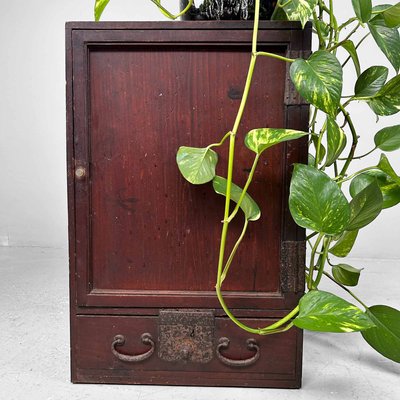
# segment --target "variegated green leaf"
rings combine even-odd
[[[370,0],[352,0],[352,2],[353,8],[358,19],[362,22],[367,22],[371,17],[372,5],[372,1]]]
[[[371,170],[363,173],[355,177],[352,181],[350,187],[350,193],[353,198],[359,193],[366,187],[372,183],[372,182],[376,181],[381,191],[383,198],[383,208],[389,208],[394,206],[400,203],[400,186],[388,175],[385,172],[377,170]]]
[[[214,178],[216,165],[218,161],[218,156],[216,152],[209,148],[196,148],[183,146],[178,149],[176,160],[180,171],[186,180],[193,184],[203,184],[210,181]]]
[[[359,76],[361,72],[360,65],[360,63],[358,55],[356,48],[354,44],[351,40],[347,40],[340,44],[349,54],[354,64],[357,76]]]
[[[378,115],[384,116],[391,115],[395,114],[400,111],[400,75],[397,75],[386,83],[372,98],[367,101],[372,110]]]
[[[388,151],[388,152],[400,149],[400,125],[396,125],[394,126],[386,127],[380,130],[375,134],[374,141],[376,146],[380,149],[384,151]]]
[[[323,172],[311,166],[300,164],[295,164],[294,170],[290,186],[289,205],[291,214],[295,221],[299,226],[330,235],[336,235],[342,233],[348,224],[350,216],[350,207],[347,200],[337,184],[327,175]]]
[[[381,14],[384,20],[387,27],[391,28],[395,28],[400,26],[400,2],[398,3],[385,9]]]
[[[365,97],[372,97],[382,88],[386,81],[389,72],[387,67],[383,66],[372,66],[363,72],[358,78],[356,82],[354,90],[356,98]]]
[[[366,314],[376,326],[361,333],[363,337],[371,347],[384,356],[400,364],[400,311],[394,308],[384,305],[376,305],[368,308]]]
[[[333,117],[337,114],[337,110],[340,101],[342,90],[342,66],[334,55],[323,49],[312,54],[308,60],[296,59],[292,64],[290,68],[290,76],[296,88],[303,98],[315,106]]]
[[[102,14],[105,8],[109,2],[111,0],[96,0],[95,3],[94,7],[94,11],[95,21],[99,21]]]
[[[338,333],[359,331],[371,328],[375,326],[369,317],[356,306],[333,294],[325,291],[314,290],[309,292],[300,299],[299,306],[300,308],[298,316],[293,321],[294,325],[300,328],[314,331],[329,332],[334,332]]]
[[[247,220],[252,221],[258,220],[261,215],[260,209],[257,204],[247,192],[246,193],[241,203],[240,207],[244,213]],[[215,176],[213,180],[213,187],[216,193],[221,195],[226,196],[227,190],[227,180],[224,178],[219,176]],[[237,203],[241,196],[243,191],[240,187],[233,183],[232,183],[230,195],[231,200]]]
[[[264,150],[276,144],[286,141],[297,139],[304,136],[309,134],[306,132],[300,131],[287,129],[271,128],[257,128],[259,129],[254,129],[248,132],[245,138],[245,145],[251,150],[260,155]]]
[[[300,21],[303,27],[304,27],[307,22],[310,18],[313,12],[313,11],[317,4],[318,0],[293,0],[289,1],[284,1],[282,7],[289,21]]]
[[[385,21],[382,16],[378,15],[378,16],[372,19],[368,24],[369,29],[375,41],[379,47],[393,66],[397,73],[400,66],[400,37],[397,28],[390,28],[386,26]]]
[[[340,128],[336,122],[332,117],[328,116],[327,119],[327,153],[326,166],[332,165],[338,158],[344,149],[346,145],[347,140],[344,131]]]
[[[397,175],[390,163],[386,155],[382,154],[379,162],[377,167],[382,171],[388,175],[397,185],[400,185],[400,176]]]
[[[349,254],[353,247],[358,234],[358,230],[354,230],[352,231],[345,231],[341,236],[334,246],[329,249],[329,252],[337,257],[341,258],[345,257]]]
[[[332,274],[336,281],[343,285],[348,286],[357,286],[360,276],[361,269],[355,268],[347,264],[339,264],[332,267]]]
[[[350,202],[350,208],[351,212],[349,225],[345,228],[349,231],[354,230],[358,230],[364,227],[373,221],[381,212],[383,204],[383,197],[379,187],[376,181],[374,181],[357,194]]]

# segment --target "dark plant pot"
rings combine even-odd
[[[255,0],[204,0],[197,8],[195,4],[193,4],[190,10],[181,17],[182,20],[250,20],[254,19],[254,8]],[[276,4],[276,0],[261,0],[260,11],[260,19],[268,20],[270,19]],[[180,6],[182,11],[187,5],[189,0],[180,0]]]

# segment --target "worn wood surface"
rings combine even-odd
[[[139,377],[129,375],[123,368],[106,374],[103,368],[114,370],[115,364],[102,364],[109,347],[95,332],[111,329],[108,323],[132,321],[122,315],[138,315],[135,324],[139,327],[149,321],[156,327],[159,308],[185,308],[220,309],[214,291],[218,248],[224,199],[213,192],[211,185],[193,186],[183,180],[176,166],[175,157],[179,145],[200,147],[218,141],[231,127],[239,105],[249,61],[251,23],[212,22],[152,23],[67,23],[67,123],[70,251],[72,368],[74,381],[95,382],[199,384],[237,385],[235,374],[204,369],[202,382],[197,374],[172,376],[161,363],[155,378],[145,367]],[[267,318],[282,316],[295,305],[301,293],[301,255],[294,253],[286,264],[287,253],[282,254],[282,241],[304,241],[304,233],[291,219],[287,206],[288,185],[293,163],[306,158],[306,142],[301,140],[276,146],[267,151],[261,161],[250,192],[262,209],[262,219],[251,225],[224,285],[228,305],[240,316]],[[246,132],[257,127],[287,127],[304,130],[307,123],[307,107],[293,95],[287,85],[287,72],[285,63],[261,57],[257,63],[248,103],[239,131],[235,183],[243,186],[251,165],[251,152],[240,145]],[[298,387],[301,371],[301,332],[295,331],[287,335],[262,338],[276,348],[284,348],[282,359],[262,367],[262,374],[251,378],[254,386]],[[309,29],[303,32],[296,23],[263,23],[259,34],[259,45],[262,50],[288,54],[309,48]],[[224,176],[227,153],[226,146],[218,150],[221,156],[217,173]],[[230,229],[228,249],[240,233],[241,218]],[[244,334],[232,324],[222,324],[224,336]],[[293,283],[282,277],[282,261],[289,270]],[[283,376],[274,375],[273,368],[281,368]],[[99,361],[99,368],[88,364],[94,360]],[[175,367],[180,371],[188,369],[187,365]],[[254,370],[242,375],[250,379]],[[83,167],[83,176],[75,175]],[[292,341],[288,346],[285,337]]]

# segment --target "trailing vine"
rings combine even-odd
[[[364,102],[379,118],[400,112],[400,39],[398,29],[400,25],[400,4],[373,6],[371,0],[352,0],[354,15],[343,23],[336,18],[333,0],[278,0],[272,18],[300,21],[303,27],[310,19],[318,44],[318,50],[307,59],[294,59],[258,50],[257,44],[260,4],[260,0],[255,0],[254,24],[250,62],[242,98],[231,130],[223,135],[220,141],[204,148],[180,147],[177,154],[177,164],[182,175],[194,185],[212,182],[215,192],[225,197],[225,203],[215,289],[221,306],[234,323],[250,333],[265,335],[286,331],[294,326],[315,331],[338,332],[361,331],[363,337],[375,350],[393,361],[400,362],[400,311],[386,305],[369,306],[350,289],[358,284],[361,270],[344,263],[335,264],[332,258],[346,258],[355,243],[359,230],[371,223],[385,209],[400,203],[400,178],[391,165],[385,153],[400,149],[400,125],[388,126],[376,132],[374,138],[375,146],[365,154],[358,155],[360,136],[349,109],[353,102]],[[238,248],[251,222],[258,220],[262,211],[248,193],[261,154],[267,149],[279,143],[305,137],[309,138],[310,152],[308,165],[295,163],[290,186],[289,206],[292,217],[299,226],[310,230],[307,240],[310,250],[310,261],[305,267],[307,292],[300,300],[299,304],[282,319],[266,327],[254,328],[246,325],[236,318],[225,303],[222,288]],[[259,57],[271,57],[290,64],[290,77],[296,89],[311,106],[309,132],[278,128],[256,128],[247,133],[243,143],[253,153],[253,164],[243,189],[234,184],[235,151],[237,131],[245,108],[256,63]],[[388,80],[389,68],[377,65],[362,70],[357,51],[368,36],[372,37],[393,67],[392,77]],[[353,297],[362,309],[335,295],[318,289],[323,276],[329,279]],[[229,253],[226,246],[230,222],[239,215],[239,210],[243,210],[244,220],[242,232]],[[229,148],[227,177],[217,176],[215,171],[218,160],[217,149],[227,143]],[[351,61],[357,76],[352,95],[342,95],[343,74]],[[349,175],[348,171],[356,160],[364,159],[376,151],[381,151],[380,161]],[[168,18],[175,19],[192,6],[192,0],[183,12],[174,15],[165,9],[159,0],[152,0]],[[96,0],[95,15],[97,21],[109,0]],[[367,31],[357,43],[353,39],[360,30]],[[338,49],[344,49],[347,55],[343,60],[338,55]],[[348,193],[343,188],[343,182],[350,182]]]

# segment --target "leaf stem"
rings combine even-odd
[[[237,213],[244,198],[247,192],[249,186],[252,181],[255,171],[257,165],[260,157],[260,154],[256,154],[256,157],[255,157],[248,177],[246,183],[238,200],[234,209],[228,218],[228,223],[229,221],[230,223]]]
[[[361,159],[369,155],[377,149],[377,147],[374,147],[373,149],[364,154],[360,156],[355,156],[354,155],[353,160],[360,159]],[[337,160],[343,161],[347,159],[344,158],[340,158]]]
[[[213,147],[217,147],[221,146],[230,135],[231,133],[231,131],[230,131],[226,133],[220,141],[221,142],[211,144],[206,147],[209,149]]]
[[[358,43],[355,47],[356,51],[358,48],[363,42],[370,34],[371,33],[367,33]],[[347,63],[348,63],[351,58],[351,56],[348,56],[347,58],[342,65],[342,68],[344,68]]]
[[[239,246],[245,235],[248,225],[249,221],[246,217],[245,220],[243,228],[241,233],[233,248],[229,257],[226,263],[223,271],[221,275],[221,284],[222,284],[226,277],[236,252]]]
[[[358,20],[357,17],[353,17],[343,23],[338,27],[338,30],[339,32],[347,26],[353,22]]]
[[[345,42],[356,32],[361,25],[362,24],[357,24],[357,25],[344,39],[332,46],[327,49],[327,51],[332,51],[340,46]]]
[[[313,288],[313,274],[315,266],[315,256],[319,245],[325,234],[319,233],[318,237],[312,248],[310,260],[309,277],[308,275],[307,286],[308,290],[312,290]]]
[[[295,59],[293,59],[278,55],[278,54],[271,53],[263,51],[258,51],[254,54],[257,56],[265,56],[287,62],[291,63],[295,61]]]
[[[322,32],[319,24],[317,22],[315,25],[319,42],[319,50],[325,49],[326,47],[325,41],[323,38]],[[314,10],[313,13],[313,17],[316,22],[318,19],[317,13]]]
[[[358,171],[355,173],[349,176],[342,179],[340,179],[339,178],[338,183],[342,184],[341,183],[348,181],[352,179],[356,176],[362,174],[360,173],[366,172],[371,170],[375,170],[378,168],[375,166],[371,166],[373,167],[367,167]],[[339,177],[341,176],[340,174]]]
[[[339,175],[343,177],[346,173],[349,166],[354,157],[355,152],[358,142],[358,137],[352,120],[349,113],[345,109],[341,103],[339,107],[343,114],[349,126],[352,136],[352,145],[344,165]]]
[[[151,2],[157,6],[163,15],[172,20],[174,20],[185,14],[192,6],[193,4],[193,0],[189,0],[187,6],[181,11],[177,14],[175,14],[175,15],[171,13],[164,7],[162,5],[159,1],[155,0],[150,0]]]
[[[324,271],[323,270],[323,274],[328,277],[328,278],[339,286],[348,293],[357,301],[366,309],[368,309],[368,306],[363,302],[350,290],[347,287],[340,283],[335,280],[328,272]]]
[[[332,240],[332,237],[324,237],[322,254],[319,260],[318,271],[317,276],[314,282],[314,289],[317,289],[323,274],[326,260],[327,260],[329,247]]]

